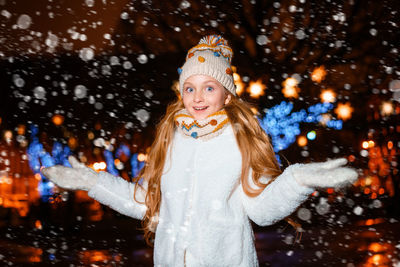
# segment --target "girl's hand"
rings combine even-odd
[[[98,175],[95,171],[81,163],[73,156],[69,156],[68,160],[73,168],[58,165],[46,168],[41,171],[45,176],[58,186],[66,189],[75,190],[84,190],[88,191],[97,183]]]
[[[305,186],[313,188],[340,188],[351,184],[356,181],[358,176],[357,172],[353,169],[348,167],[344,167],[348,161],[344,158],[339,158],[341,159],[331,160],[321,163],[297,164],[293,166],[292,171],[293,175],[298,183]]]

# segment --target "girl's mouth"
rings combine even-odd
[[[193,107],[193,109],[197,111],[201,111],[206,109],[209,107]]]

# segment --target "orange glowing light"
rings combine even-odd
[[[301,90],[296,86],[298,85],[298,81],[294,78],[293,77],[289,77],[282,83],[283,87],[282,92],[286,98],[298,98],[298,92]]]
[[[306,137],[304,136],[299,136],[297,140],[298,145],[301,147],[303,147],[307,145],[308,141]]]
[[[91,257],[91,262],[98,262],[106,260],[108,258],[105,254],[100,251],[94,251]]]
[[[382,255],[378,254],[373,255],[370,259],[369,262],[369,263],[373,263],[376,266],[378,266],[383,263],[384,260]]]
[[[257,108],[253,107],[251,107],[251,110],[255,116],[256,114],[257,116],[258,112]]]
[[[322,101],[322,102],[327,103],[327,102],[331,103],[336,101],[336,94],[333,90],[329,89],[325,90],[324,89],[321,93],[320,97]]]
[[[35,223],[35,227],[38,229],[42,229],[42,225],[40,220],[36,220]]]
[[[385,102],[382,102],[381,109],[381,114],[384,116],[388,116],[394,113],[394,108],[392,103],[387,101],[383,101]]]
[[[366,149],[370,148],[369,147],[368,141],[363,141],[362,144],[362,148]]]
[[[139,162],[140,161],[141,162],[146,161],[147,157],[148,156],[142,153],[139,153],[137,158]]]
[[[68,144],[70,148],[75,149],[77,147],[78,143],[76,138],[72,137],[71,136],[68,140]]]
[[[380,188],[378,192],[380,195],[381,195],[385,193],[385,189],[384,188]]]
[[[389,141],[387,145],[388,149],[393,149],[393,142],[391,141]]]
[[[340,102],[335,110],[335,114],[336,113],[338,118],[344,120],[350,119],[353,111],[354,110],[353,107],[351,107],[350,103],[344,103],[346,104],[341,103]]]
[[[298,96],[298,88],[296,87],[284,87],[282,90],[283,95],[287,98],[298,98],[299,94]]]
[[[374,219],[368,219],[365,221],[365,225],[368,226],[374,225]]]
[[[234,82],[236,86],[236,93],[237,95],[241,95],[244,91],[245,87],[245,84],[242,82],[241,77],[238,73],[234,72],[233,75]]]
[[[324,79],[326,75],[326,71],[324,66],[321,66],[314,69],[311,75],[311,79],[315,82],[319,83]]]
[[[13,135],[12,131],[8,130],[4,132],[4,139],[9,140],[11,140],[13,136]]]
[[[239,96],[244,92],[245,86],[243,82],[239,82],[235,83],[236,85],[236,94]]]
[[[114,163],[116,166],[120,164],[122,162],[118,159],[116,159],[115,158]]]
[[[93,132],[89,131],[87,134],[89,140],[93,140],[95,136]]]
[[[333,188],[329,188],[326,190],[328,194],[330,194],[334,193],[334,189]]]
[[[41,180],[41,176],[40,173],[36,173],[34,176],[36,180]]]
[[[365,188],[364,190],[364,194],[369,194],[371,192],[370,188]]]
[[[375,146],[375,142],[371,140],[369,141],[368,142],[368,146],[369,148],[373,148]]]
[[[233,73],[233,78],[235,83],[242,80],[241,79],[241,78],[239,74],[237,73]]]
[[[251,94],[249,95],[254,98],[258,98],[262,95],[264,95],[264,91],[266,88],[266,86],[260,81],[262,80],[258,80],[255,82],[250,82],[247,92]]]
[[[287,78],[284,82],[284,86],[287,87],[295,87],[299,84],[298,83],[297,79],[293,78],[294,77],[291,77]]]
[[[377,253],[385,251],[389,248],[388,247],[379,243],[375,242],[369,245],[368,250],[372,252]]]
[[[349,162],[354,162],[356,158],[354,155],[350,155],[348,158]]]
[[[321,125],[326,126],[328,122],[332,119],[332,115],[330,114],[323,114],[322,113],[321,118],[319,122]]]
[[[376,199],[377,198],[377,194],[375,192],[371,194],[371,199]]]
[[[93,169],[98,172],[99,171],[105,170],[107,166],[105,162],[95,162],[93,165]]]
[[[26,126],[21,124],[22,125],[18,125],[17,131],[18,135],[23,135],[25,134]]]
[[[64,120],[64,117],[63,116],[59,114],[55,114],[52,118],[52,122],[56,125],[58,126],[62,124],[63,124]]]

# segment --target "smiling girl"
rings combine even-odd
[[[258,266],[253,233],[250,220],[261,226],[270,225],[290,215],[316,188],[342,187],[356,181],[357,173],[352,169],[343,166],[348,162],[344,159],[331,160],[323,163],[295,164],[281,171],[267,134],[263,131],[248,104],[236,96],[231,67],[232,51],[225,39],[215,34],[201,39],[199,44],[189,50],[184,64],[179,70],[180,76],[179,80],[181,97],[168,107],[165,115],[159,124],[146,164],[136,179],[136,183],[131,183],[105,172],[96,173],[70,156],[72,168],[57,166],[46,168],[41,172],[62,188],[87,190],[90,196],[125,215],[142,220],[146,240],[150,243],[154,240],[154,266],[244,266]],[[140,179],[144,181],[142,185],[137,183]]]

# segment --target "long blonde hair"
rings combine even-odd
[[[281,172],[268,136],[260,126],[257,119],[254,115],[249,104],[232,95],[231,96],[231,101],[224,107],[234,130],[235,135],[242,157],[242,168],[240,180],[245,194],[251,197],[259,195],[267,185],[274,180]],[[184,108],[181,98],[168,106],[166,113],[160,122],[157,126],[156,136],[149,153],[146,164],[135,179],[137,183],[142,177],[147,183],[147,191],[144,204],[148,207],[142,222],[143,229],[146,242],[151,245],[158,219],[157,220],[161,202],[161,190],[160,185],[167,152],[173,138],[175,130],[174,118],[176,113]],[[250,186],[248,178],[250,169],[252,169],[252,178],[253,182],[258,188],[256,189]],[[272,178],[268,184],[262,183],[260,180],[261,176]],[[135,201],[136,199],[136,189],[135,191]]]

